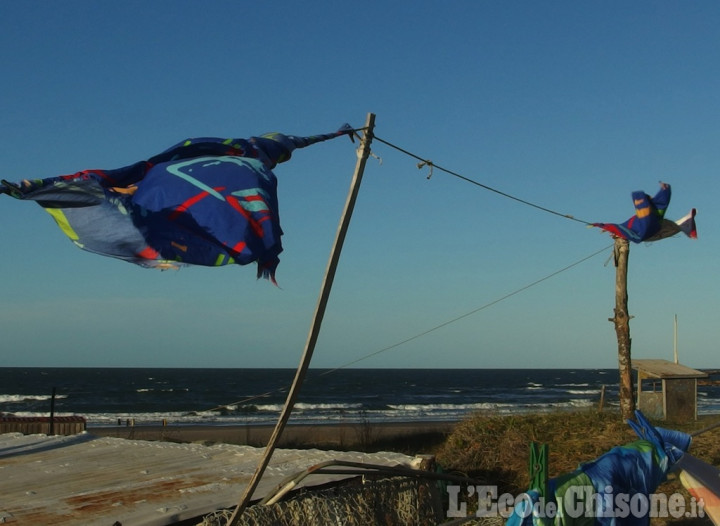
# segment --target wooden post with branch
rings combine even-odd
[[[631,343],[629,323],[630,317],[628,311],[627,275],[629,253],[629,241],[621,238],[615,238],[614,247],[614,261],[616,269],[616,282],[615,289],[616,305],[614,311],[614,317],[608,320],[614,322],[618,345],[619,381],[619,397],[622,419],[632,419],[635,409],[631,362]]]
[[[327,266],[316,308],[306,342],[304,351],[293,382],[275,427],[256,469],[229,521],[227,526],[236,526],[249,503],[272,456],[281,435],[289,419],[311,361],[322,323],[345,238],[347,233],[362,179],[366,162],[370,154],[370,146],[373,136],[375,114],[368,113],[364,129],[364,133],[361,139],[355,171]]]

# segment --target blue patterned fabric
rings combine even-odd
[[[525,499],[518,504],[506,522],[506,526],[649,526],[650,510],[642,508],[641,504],[650,502],[650,496],[665,479],[669,470],[692,444],[690,435],[677,431],[654,427],[640,411],[635,411],[636,422],[627,421],[641,440],[613,448],[596,459],[580,465],[575,471],[548,480],[548,495],[541,495],[537,488],[530,488]]]
[[[120,259],[143,266],[163,269],[189,265],[215,266],[257,262],[259,275],[273,280],[282,248],[276,178],[272,171],[276,164],[288,160],[294,150],[339,136],[352,134],[352,127],[345,125],[335,133],[305,137],[297,137],[274,133],[248,139],[195,138],[186,140],[151,158],[122,168],[109,170],[85,170],[74,174],[35,180],[25,180],[17,184],[4,181],[0,191],[19,199],[35,201],[51,214],[61,229],[78,247],[91,252]]]
[[[592,223],[592,226],[601,228],[616,237],[622,238],[637,243],[655,241],[669,237],[681,232],[694,239],[698,237],[695,222],[695,209],[681,219],[674,222],[665,218],[665,214],[671,200],[671,186],[666,183],[660,183],[660,189],[653,198],[642,191],[633,192],[632,197],[636,214],[623,223]]]

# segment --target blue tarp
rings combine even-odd
[[[650,496],[665,479],[669,470],[690,446],[691,436],[684,433],[652,426],[640,412],[636,411],[636,422],[628,422],[641,439],[622,446],[616,447],[594,460],[580,465],[576,471],[549,480],[546,494],[542,496],[540,488],[533,488],[527,492],[527,497],[517,505],[507,521],[505,526],[648,526],[650,514]]]

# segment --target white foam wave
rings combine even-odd
[[[546,411],[556,408],[578,408],[592,406],[594,402],[584,399],[577,399],[564,402],[535,404],[499,403],[487,402],[463,404],[396,404],[383,409],[365,410],[358,403],[337,412],[338,406],[334,404],[308,404],[305,410],[295,412],[290,420],[294,423],[325,424],[332,423],[406,421],[459,421],[475,413],[488,412],[499,414]],[[97,413],[84,415],[87,419],[89,427],[97,426],[160,425],[275,425],[278,413],[282,408],[281,404],[267,404],[255,412],[222,414],[216,411],[180,412],[116,413]]]
[[[306,403],[298,403],[294,405],[294,409],[301,411],[342,411],[356,409],[360,409],[363,407],[361,403],[322,403],[318,404]],[[279,412],[283,409],[283,404],[259,404],[255,406],[258,411],[273,412]],[[238,410],[238,406],[227,406],[229,409]]]
[[[140,388],[136,389],[136,393],[143,393],[150,392],[148,393],[159,392],[170,392],[168,393],[177,392],[189,392],[189,388],[168,388],[164,389],[146,388]]]
[[[48,417],[50,413],[46,411],[44,412],[16,411],[15,411],[10,414],[19,417]],[[76,415],[75,413],[65,412],[55,412],[54,415],[56,417],[79,416],[84,416],[82,415]]]
[[[44,401],[49,400],[53,397],[50,395],[34,395],[12,394],[0,394],[0,403],[18,403],[34,401]],[[56,399],[60,399],[67,398],[67,395],[56,395]]]

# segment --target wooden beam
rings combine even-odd
[[[315,312],[302,357],[293,382],[275,428],[266,447],[265,452],[230,519],[228,526],[233,526],[237,525],[242,514],[246,508],[269,462],[278,441],[290,416],[310,363],[318,337],[345,238],[347,233],[362,179],[366,162],[370,153],[370,146],[373,136],[375,114],[368,113],[362,139],[358,152],[358,158],[354,175],[328,263]]]
[[[627,239],[615,238],[614,251],[614,259],[616,268],[615,301],[614,317],[609,320],[614,322],[618,345],[619,383],[619,394],[621,414],[624,420],[633,418],[635,409],[634,394],[632,376],[631,349],[631,343],[629,323],[630,317],[628,312],[627,274],[629,254],[629,243]]]

